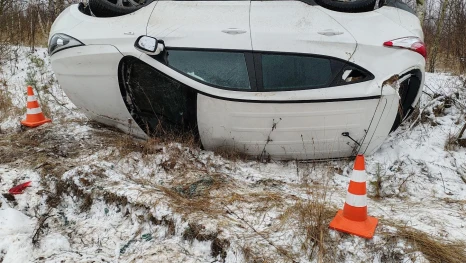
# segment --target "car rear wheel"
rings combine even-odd
[[[390,133],[396,130],[404,120],[412,114],[414,110],[413,104],[416,99],[421,88],[422,78],[422,72],[419,70],[413,70],[400,77],[401,78],[407,75],[411,76],[405,80],[401,82],[398,91],[400,97],[399,102],[399,107],[397,115],[391,130]]]
[[[131,13],[152,2],[154,0],[89,0],[90,9],[93,14],[98,17],[112,17],[124,15]]]
[[[366,12],[374,10],[376,0],[315,0],[315,2],[321,6],[334,11],[343,12],[355,13],[362,12]]]

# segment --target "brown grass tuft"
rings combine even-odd
[[[193,223],[188,223],[188,227],[185,230],[182,235],[183,239],[191,242],[195,239],[201,241],[212,241],[211,246],[211,254],[214,258],[220,256],[224,260],[225,260],[230,243],[228,240],[218,238],[219,232],[207,233],[206,234],[205,227],[199,224]]]
[[[122,205],[124,206],[129,203],[127,197],[125,196],[121,196],[111,192],[105,191],[103,194],[103,198],[104,200],[107,204]]]
[[[17,108],[13,105],[9,92],[8,92],[2,89],[0,89],[0,120],[1,120],[8,116],[9,112],[10,114],[12,110],[13,109]]]
[[[223,214],[224,210],[222,208],[214,203],[212,198],[204,196],[197,196],[194,198],[188,198],[184,196],[178,192],[176,190],[164,187],[159,188],[163,191],[166,196],[170,198],[170,203],[175,211],[184,215],[185,215],[197,212],[202,212],[211,216]]]
[[[245,153],[236,148],[232,147],[231,147],[221,146],[223,147],[219,147],[213,151],[215,154],[220,156],[225,159],[235,162],[240,160],[243,161],[250,159],[253,159],[253,157],[248,155]]]
[[[242,248],[241,246],[242,253],[246,261],[246,262],[253,263],[268,263],[277,262],[275,261],[277,260],[266,257],[263,255],[255,253],[251,248],[247,246],[243,246]]]
[[[382,181],[381,167],[379,163],[377,163],[377,169],[375,174],[376,180],[376,181],[370,183],[375,189],[375,193],[372,197],[376,199],[380,199],[381,197],[382,184],[383,180]]]
[[[426,233],[407,226],[396,225],[397,231],[396,233],[382,233],[389,238],[400,238],[405,240],[414,247],[412,249],[422,252],[427,259],[432,263],[462,263],[466,262],[466,243],[462,241],[449,241],[434,237]]]
[[[453,133],[449,133],[445,142],[444,149],[446,151],[453,151],[457,150],[459,146],[458,141],[457,135]]]
[[[286,211],[279,217],[281,225],[287,224],[295,224],[295,235],[302,237],[302,242],[301,246],[302,250],[306,251],[309,260],[317,259],[317,262],[334,262],[332,256],[336,253],[327,253],[331,242],[328,229],[329,223],[336,213],[336,209],[330,208],[327,202],[327,188],[312,190],[312,199],[305,201],[298,201],[292,206],[286,209]]]
[[[167,234],[168,236],[172,236],[175,235],[176,231],[176,227],[175,223],[173,219],[166,217],[168,216],[163,216],[160,220],[155,217],[151,214],[150,214],[148,219],[155,225],[159,225],[166,226],[167,228]]]
[[[132,152],[139,152],[143,154],[143,156],[160,153],[163,151],[163,147],[168,145],[172,143],[180,143],[183,147],[187,147],[191,149],[195,149],[200,148],[200,143],[198,138],[194,134],[190,133],[177,134],[171,133],[167,133],[166,135],[157,137],[154,136],[150,137],[146,140],[136,138],[129,134],[124,134],[120,136],[116,136],[112,133],[107,135],[106,134],[108,144],[116,146],[119,150],[121,155],[125,156]],[[109,128],[112,130],[114,128]]]
[[[81,213],[89,211],[93,203],[93,198],[90,194],[85,196],[79,208],[79,209]]]
[[[201,241],[212,241],[219,234],[217,233],[205,233],[205,227],[199,224],[193,223],[188,223],[188,226],[184,231],[182,235],[183,239],[191,242],[195,239]]]

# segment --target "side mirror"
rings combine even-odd
[[[161,43],[155,38],[148,36],[142,36],[138,37],[134,45],[136,49],[140,51],[149,55],[157,55],[161,53],[164,49],[164,47],[163,43]]]

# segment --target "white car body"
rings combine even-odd
[[[144,63],[160,74],[180,83],[178,87],[189,87],[196,95],[185,100],[194,100],[195,122],[203,147],[211,151],[221,147],[232,147],[252,155],[265,155],[277,159],[313,159],[347,157],[357,154],[369,154],[377,150],[392,129],[400,104],[399,84],[417,76],[415,94],[410,94],[409,106],[414,107],[419,99],[424,79],[425,58],[412,50],[384,47],[383,42],[406,37],[416,37],[422,40],[423,36],[419,21],[413,14],[398,8],[385,6],[370,12],[360,13],[345,13],[332,11],[319,6],[298,1],[157,1],[131,14],[110,18],[100,18],[84,15],[75,4],[66,9],[53,24],[50,36],[61,33],[79,40],[83,45],[60,50],[51,56],[52,66],[60,84],[70,99],[91,118],[140,137],[147,137],[146,129],[134,112],[120,85],[129,85],[119,72],[122,63]],[[228,89],[207,83],[193,72],[185,72],[137,50],[134,45],[137,38],[144,35],[150,36],[163,41],[168,53],[177,51],[200,52],[224,52],[244,56],[247,62],[255,65],[253,73],[247,68],[251,86],[249,90]],[[282,81],[265,69],[273,69],[277,72],[291,70],[288,66],[255,68],[257,55],[263,64],[266,58],[299,61],[313,59],[331,67],[331,77],[339,76],[333,68],[341,73],[346,66],[364,73],[363,81],[305,89],[266,90],[262,73],[270,80]],[[383,85],[394,76],[399,76],[393,85]],[[329,78],[327,84],[342,81]]]

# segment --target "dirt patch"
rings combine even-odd
[[[176,231],[176,227],[175,223],[173,219],[166,217],[168,216],[163,216],[160,220],[155,217],[151,214],[149,216],[149,221],[150,221],[155,225],[159,225],[166,226],[167,228],[167,234],[168,236],[172,236],[175,235]]]
[[[184,231],[182,235],[183,239],[191,242],[195,239],[201,241],[211,241],[215,238],[216,238],[218,234],[217,232],[213,233],[206,233],[205,228],[205,227],[199,224],[193,223],[188,223],[188,226]]]
[[[106,191],[103,194],[103,198],[106,203],[109,204],[114,204],[126,206],[129,202],[127,198],[128,197],[118,195],[114,193]]]
[[[185,230],[182,235],[183,239],[191,242],[195,239],[199,241],[211,241],[211,254],[214,258],[220,256],[221,260],[225,260],[230,243],[228,240],[218,238],[219,233],[217,232],[211,233],[207,233],[204,226],[194,223],[189,223],[187,228]]]
[[[81,213],[89,211],[93,203],[93,198],[90,194],[85,196],[79,208],[79,209]]]
[[[7,193],[1,195],[7,200],[11,202],[16,202],[16,199],[14,195]]]
[[[227,250],[230,246],[230,241],[223,239],[216,238],[212,241],[211,248],[211,255],[216,258],[216,257],[221,256],[219,257],[223,259],[224,261],[227,255]]]

